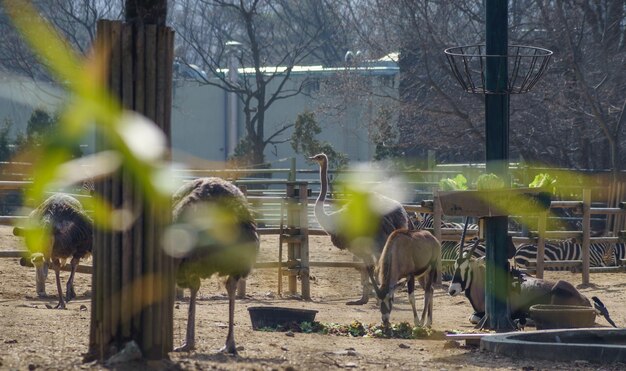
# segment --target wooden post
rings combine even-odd
[[[136,216],[125,230],[111,230],[97,224],[94,233],[94,257],[92,283],[93,290],[89,350],[86,359],[96,359],[103,361],[124,347],[127,342],[134,340],[139,346],[145,359],[166,359],[173,343],[174,262],[160,249],[161,232],[170,221],[171,207],[165,203],[146,198],[138,184],[131,168],[124,164],[120,170],[104,181],[96,183],[96,193],[116,209],[125,208],[132,211]],[[161,128],[169,140],[170,130],[173,47],[173,30],[164,26],[124,23],[117,21],[100,20],[98,24],[97,43],[109,51],[109,87],[113,95],[118,97],[125,109],[133,110],[144,115]],[[105,150],[111,148],[104,138],[96,136],[97,150]]]
[[[582,251],[582,281],[583,285],[588,285],[590,282],[590,227],[591,211],[591,189],[583,189],[583,206],[582,204],[583,211],[582,228],[583,232]]]
[[[433,191],[433,224],[434,222],[433,229],[434,235],[437,240],[441,242],[441,232],[442,216],[443,212],[439,196],[439,192],[436,188]],[[440,273],[437,277],[436,282],[437,284],[441,284],[442,276]],[[438,271],[442,273],[442,266],[441,259],[439,259],[438,267]]]
[[[544,271],[545,249],[545,238],[547,219],[547,212],[541,212],[538,217],[538,232],[539,236],[537,242],[536,270],[536,277],[543,279]]]
[[[309,244],[308,246],[309,239],[308,216],[308,192],[307,183],[301,183],[299,186],[299,224],[301,240],[300,245],[300,264],[301,288],[302,298],[306,300],[311,300],[310,294],[309,267]]]
[[[288,234],[292,234],[297,222],[299,219],[299,215],[294,215],[295,191],[295,185],[289,182],[286,186],[287,208],[287,226]],[[292,265],[297,259],[296,252],[296,246],[293,242],[289,241],[288,244],[287,254],[288,270],[293,268]],[[297,276],[290,270],[290,274],[288,276],[288,289],[290,294],[297,294]]]

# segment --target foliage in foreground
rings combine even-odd
[[[327,335],[358,337],[409,339],[443,339],[443,333],[437,331],[426,327],[413,326],[407,322],[403,322],[391,325],[389,331],[385,331],[384,327],[379,324],[364,324],[357,320],[349,324],[327,323],[316,322],[301,322],[303,323],[292,322],[288,326],[266,327],[259,329],[262,331],[288,331],[306,333],[315,333]]]

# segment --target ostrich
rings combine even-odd
[[[44,263],[37,266],[39,276],[42,269],[47,274],[47,266],[51,265],[55,272],[56,283],[59,301],[55,308],[60,309],[66,309],[65,303],[76,297],[73,282],[76,269],[81,259],[89,256],[92,252],[93,240],[93,223],[91,219],[85,212],[80,202],[75,198],[66,194],[59,193],[50,197],[30,213],[29,218],[31,222],[49,234],[48,245],[43,247],[43,259]],[[64,302],[60,279],[60,269],[70,257],[71,272],[66,285],[66,296]],[[20,236],[25,234],[23,228],[15,227],[13,231],[14,235]]]
[[[413,225],[402,205],[396,201],[376,193],[372,194],[378,204],[383,205],[379,220],[375,221],[375,228],[366,236],[349,235],[339,230],[341,223],[351,218],[349,204],[332,213],[327,213],[324,209],[324,204],[328,187],[328,158],[326,154],[321,153],[309,158],[320,165],[320,178],[321,188],[314,207],[314,214],[321,227],[330,235],[332,244],[340,249],[347,249],[364,261],[366,268],[361,271],[361,281],[363,290],[361,299],[345,303],[349,305],[362,305],[368,302],[371,289],[368,280],[368,274],[371,273],[380,255],[389,235],[396,229],[412,229]],[[376,286],[376,281],[371,283]]]
[[[259,247],[259,238],[256,230],[256,226],[244,195],[235,185],[220,178],[213,177],[196,179],[182,186],[173,196],[173,230],[178,231],[174,236],[188,236],[187,247],[182,249],[177,255],[178,268],[175,281],[179,287],[191,289],[186,336],[184,344],[174,350],[179,351],[189,351],[195,348],[195,311],[197,294],[200,287],[201,279],[210,277],[214,274],[227,277],[225,283],[229,299],[229,320],[228,333],[225,345],[220,351],[237,355],[233,331],[235,296],[238,280],[246,277],[252,269]],[[181,240],[177,239],[175,243],[181,246]]]

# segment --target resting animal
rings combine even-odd
[[[572,305],[592,307],[590,300],[579,292],[573,285],[568,282],[561,280],[553,282],[537,278],[521,273],[519,290],[510,289],[509,296],[511,319],[516,320],[523,324],[530,316],[530,306],[538,304]],[[473,259],[471,249],[455,262],[455,270],[453,279],[448,291],[452,297],[464,291],[474,310],[474,314],[470,317],[470,322],[478,323],[485,313],[485,268],[484,259]],[[597,297],[592,297],[593,303],[596,310],[605,317],[612,326],[616,327],[610,317],[606,308]]]

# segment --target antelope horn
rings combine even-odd
[[[474,252],[480,241],[481,240],[477,239],[476,240],[470,249],[468,253],[468,259],[472,257]]]
[[[462,255],[464,247],[465,238],[469,221],[469,217],[467,216],[466,215],[464,226],[461,237],[460,245],[459,250],[459,254],[458,259],[462,258]]]

